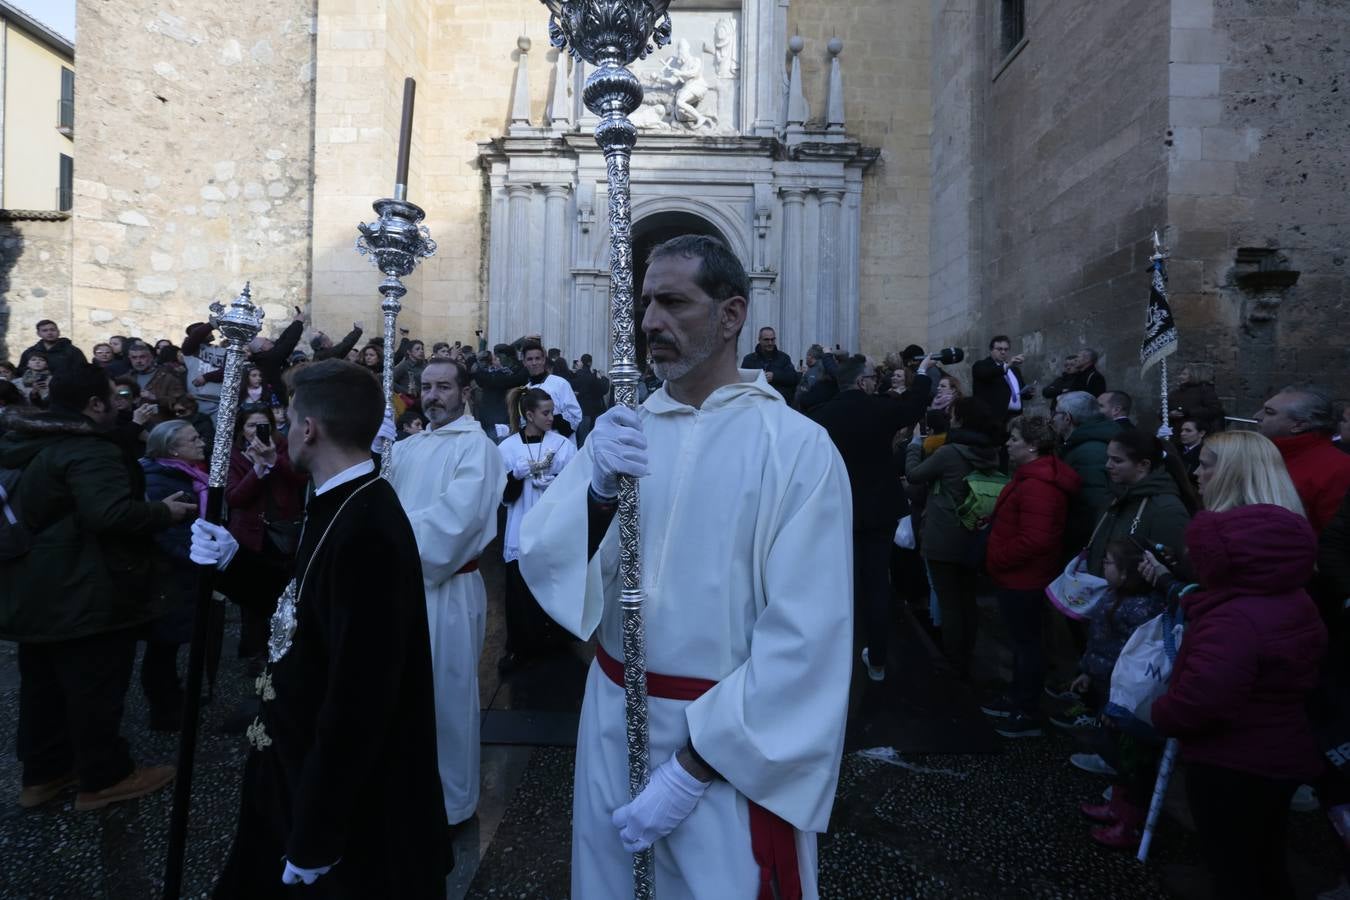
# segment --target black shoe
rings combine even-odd
[[[1060,713],[1050,716],[1051,723],[1061,729],[1072,731],[1084,729],[1091,729],[1099,727],[1098,717],[1082,704],[1078,704]]]
[[[1008,738],[1039,737],[1043,733],[1040,724],[1034,719],[1022,713],[1014,713],[999,721],[995,727],[996,733],[1003,737]]]
[[[999,718],[1006,718],[1018,714],[1020,710],[1006,695],[1001,695],[981,705],[981,711],[988,716]]]

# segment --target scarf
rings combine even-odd
[[[209,485],[207,471],[200,465],[173,458],[162,458],[156,461],[162,466],[180,471],[188,475],[192,481],[192,486],[197,496],[199,513],[202,517],[206,517],[207,499],[207,493]]]

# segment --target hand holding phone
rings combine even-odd
[[[272,427],[270,423],[259,423],[255,428],[255,437],[261,444],[266,445],[271,444],[271,431]]]

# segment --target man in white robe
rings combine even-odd
[[[827,827],[842,753],[852,652],[851,494],[844,465],[824,429],[790,409],[759,372],[736,369],[736,338],[746,318],[747,278],[738,260],[716,239],[690,235],[655,248],[643,288],[643,323],[657,374],[666,382],[636,413],[618,406],[601,417],[582,450],[523,521],[520,569],[544,610],[583,640],[599,629],[598,659],[588,675],[578,742],[573,815],[572,897],[631,896],[632,849],[654,844],[658,898],[768,897],[762,874],[787,898],[817,896],[815,836]],[[630,804],[623,691],[612,675],[622,664],[618,528],[612,520],[618,473],[642,476],[640,514],[652,778],[640,797]],[[751,823],[766,810],[777,818],[797,871],[762,871],[752,847]],[[697,700],[661,698],[665,682],[705,681]]]
[[[497,448],[474,419],[464,413],[468,373],[455,361],[433,359],[421,373],[422,407],[431,427],[394,445],[391,482],[412,525],[422,564],[432,654],[438,759],[447,819],[452,826],[473,816],[479,799],[480,721],[478,666],[485,635],[486,591],[476,563],[480,554],[496,535],[497,512],[507,477]]]
[[[524,345],[522,361],[529,378],[528,386],[543,389],[553,399],[555,412],[554,430],[564,437],[570,437],[575,444],[575,432],[582,420],[581,407],[571,385],[567,380],[549,372],[547,356],[542,346],[531,340]],[[517,411],[508,411],[509,416],[518,416]]]

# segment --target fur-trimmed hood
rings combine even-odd
[[[110,439],[109,432],[97,428],[92,421],[82,415],[21,408],[5,410],[0,416],[0,430],[5,431],[0,441],[0,467],[19,468],[24,466],[45,447],[55,441],[76,437],[90,437]]]

